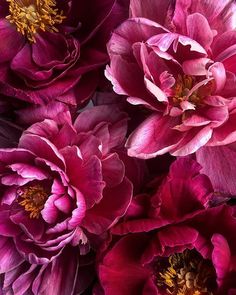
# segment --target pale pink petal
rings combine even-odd
[[[171,154],[175,156],[184,156],[195,152],[201,147],[205,145],[210,139],[212,135],[212,129],[207,126],[201,129],[197,128],[188,132],[187,133],[175,148],[175,149]]]

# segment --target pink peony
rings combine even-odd
[[[115,90],[118,94],[127,95],[130,103],[134,105],[140,105],[148,109],[150,115],[146,118],[130,136],[127,142],[128,155],[143,158],[151,158],[169,152],[177,157],[193,153],[204,145],[213,146],[224,145],[234,142],[236,138],[234,129],[235,121],[236,84],[235,51],[236,34],[235,30],[235,3],[231,1],[210,1],[176,0],[175,2],[163,0],[131,0],[130,7],[130,18],[121,24],[114,32],[108,45],[108,49],[111,61],[106,70],[106,75],[112,82]]]
[[[100,285],[95,288],[94,295],[132,295],[201,294],[208,295],[213,294],[218,295],[235,294],[236,290],[235,278],[236,274],[236,239],[231,235],[236,229],[236,221],[232,207],[225,205],[209,208],[208,203],[211,199],[211,193],[212,189],[209,180],[205,175],[199,174],[199,166],[196,162],[189,159],[179,159],[172,166],[169,174],[153,197],[146,196],[145,203],[143,197],[136,201],[129,213],[129,220],[113,228],[113,241],[108,241],[99,257],[98,269]],[[144,212],[148,215],[144,219]],[[142,213],[141,208],[145,208]]]
[[[69,117],[63,122],[57,122],[47,119],[28,128],[21,137],[17,148],[0,150],[0,184],[1,196],[0,217],[1,221],[0,232],[0,238],[2,245],[0,264],[5,273],[17,268],[24,260],[33,265],[47,264],[57,259],[67,245],[78,246],[81,254],[86,254],[90,247],[95,247],[102,235],[124,215],[131,200],[132,194],[132,184],[126,176],[125,166],[119,155],[126,161],[122,152],[127,128],[127,115],[114,107],[99,106],[83,111],[77,118],[73,124]],[[3,281],[8,278],[4,277]]]
[[[31,0],[0,0],[0,34],[2,41],[0,47],[0,92],[8,96],[13,96],[32,103],[43,104],[55,99],[72,104],[80,103],[87,99],[95,89],[98,83],[99,70],[108,60],[105,45],[114,26],[119,23],[123,16],[123,10],[116,0],[99,1],[95,0],[82,1],[78,0],[43,0],[39,1]]]

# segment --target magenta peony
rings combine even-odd
[[[236,290],[236,239],[231,235],[236,229],[236,221],[233,209],[226,205],[211,208],[207,205],[211,199],[211,188],[209,180],[205,175],[199,174],[200,165],[189,159],[179,159],[172,165],[171,171],[158,190],[152,197],[146,196],[146,204],[139,196],[129,213],[129,221],[124,222],[113,229],[113,242],[108,241],[99,257],[98,269],[100,281],[100,286],[95,286],[94,295],[163,295],[170,294],[177,295],[182,294],[195,295],[199,294],[206,295],[214,295],[235,294]],[[149,210],[147,204],[150,203]]]
[[[17,148],[0,150],[0,184],[1,196],[0,217],[1,221],[0,230],[1,249],[0,262],[2,269],[1,273],[6,274],[3,280],[4,287],[10,271],[15,269],[17,273],[26,271],[24,266],[21,272],[21,264],[27,262],[33,265],[45,265],[56,260],[67,246],[78,246],[77,253],[86,254],[91,247],[96,247],[103,234],[124,215],[131,200],[132,194],[132,184],[126,176],[125,166],[121,158],[125,160],[123,145],[127,129],[127,115],[115,107],[105,106],[99,106],[83,111],[72,124],[69,115],[64,123],[47,119],[28,128],[21,137]]]
[[[55,99],[72,104],[80,103],[87,99],[97,86],[98,80],[98,69],[108,61],[105,45],[112,29],[120,20],[123,16],[123,10],[116,0],[107,0],[103,1],[91,0],[86,1],[70,0],[63,1],[53,0],[0,0],[0,34],[2,41],[0,47],[0,92],[8,96],[13,96],[29,102],[43,104]]]
[[[151,158],[169,152],[177,157],[193,153],[205,145],[212,146],[225,145],[236,141],[234,126],[235,122],[236,83],[235,50],[236,34],[235,30],[236,6],[233,1],[208,1],[178,0],[174,1],[158,0],[131,0],[130,7],[130,18],[124,22],[115,30],[108,45],[108,49],[111,61],[106,70],[106,75],[112,82],[115,90],[118,94],[127,95],[130,103],[134,105],[140,105],[148,109],[148,116],[129,137],[127,144],[129,155],[142,158]]]

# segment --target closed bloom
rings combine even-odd
[[[123,14],[121,9],[115,0],[102,1],[86,1],[68,0],[64,1],[50,0],[0,0],[1,9],[0,16],[0,36],[3,41],[0,46],[0,93],[34,103],[43,104],[55,99],[72,104],[80,103],[87,99],[97,86],[98,80],[98,70],[107,60],[105,45],[110,32],[119,21]]]
[[[235,133],[233,127],[235,123],[235,97],[236,93],[235,48],[236,35],[235,30],[235,3],[231,1],[218,1],[216,5],[215,1],[185,1],[179,0],[173,1],[147,1],[131,0],[130,6],[131,18],[125,21],[113,34],[108,46],[111,62],[106,71],[106,75],[111,81],[117,93],[127,95],[130,103],[134,105],[140,105],[148,109],[150,114],[129,137],[127,144],[129,155],[144,158],[151,158],[169,152],[173,155],[180,156],[191,154],[204,145],[212,146],[225,145],[235,141]]]
[[[205,175],[199,174],[199,168],[196,162],[188,160],[181,159],[172,165],[170,173],[155,195],[146,198],[146,203],[150,202],[151,210],[146,218],[141,213],[141,202],[139,202],[140,208],[133,206],[133,214],[136,209],[136,218],[129,216],[130,220],[125,223],[116,226],[112,232],[115,236],[113,241],[106,248],[104,253],[100,255],[100,262],[98,266],[100,285],[96,287],[94,291],[96,295],[164,295],[168,294],[179,295],[192,295],[235,294],[236,290],[235,278],[236,274],[236,265],[235,261],[236,253],[236,240],[231,236],[236,229],[236,221],[233,208],[226,205],[211,208],[207,205],[211,197],[211,189],[209,180]],[[182,170],[185,163],[190,170],[190,174],[187,178],[186,169]],[[174,180],[175,175],[179,181]]]
[[[73,124],[69,118],[64,123],[47,120],[33,125],[25,131],[21,137],[17,148],[0,150],[0,161],[1,171],[0,180],[1,198],[0,217],[1,221],[0,232],[0,241],[2,248],[0,260],[3,274],[17,268],[17,273],[21,270],[17,267],[25,260],[32,265],[42,265],[50,263],[60,256],[66,246],[79,246],[78,253],[86,254],[91,247],[95,247],[99,236],[117,222],[120,217],[124,215],[132,197],[132,185],[125,174],[125,166],[119,155],[119,149],[122,150],[127,128],[127,116],[116,108],[99,106],[83,112],[79,115]],[[3,281],[7,280],[7,276],[4,276]]]

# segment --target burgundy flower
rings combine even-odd
[[[64,1],[52,0],[33,1],[23,0],[0,0],[1,9],[0,16],[0,34],[2,41],[0,47],[0,92],[6,95],[17,97],[26,101],[41,104],[55,99],[72,104],[80,103],[89,97],[96,87],[98,82],[98,70],[107,60],[105,45],[109,36],[110,32],[123,16],[123,11],[116,0],[96,1],[92,0],[87,1],[69,0]]]
[[[1,199],[0,214],[1,223],[0,230],[0,237],[2,244],[0,263],[3,268],[2,273],[7,273],[13,269],[17,269],[18,274],[20,264],[26,261],[33,265],[42,265],[50,263],[59,256],[67,245],[78,246],[78,251],[83,255],[87,253],[90,247],[96,247],[103,234],[124,215],[131,200],[132,194],[132,185],[126,176],[124,163],[119,156],[119,152],[123,145],[127,128],[127,116],[114,107],[98,106],[80,113],[73,125],[69,117],[63,123],[47,119],[28,128],[21,137],[17,148],[0,150],[0,165],[1,169],[0,180]]]
[[[199,167],[196,162],[189,159],[179,159],[172,167],[169,175],[157,192],[151,199],[146,196],[146,204],[150,202],[150,211],[144,219],[144,212],[149,212],[140,210],[144,204],[140,199],[136,200],[136,204],[129,213],[129,220],[113,229],[113,241],[105,247],[104,251],[100,256],[100,261],[98,265],[98,271],[101,285],[95,288],[94,295],[153,295],[180,294],[191,295],[202,294],[206,295],[215,294],[235,294],[236,290],[235,278],[236,274],[236,239],[231,235],[236,229],[236,221],[232,207],[225,205],[211,208],[206,205],[211,198],[211,189],[209,180],[205,175],[199,174]]]
[[[144,158],[151,158],[167,152],[177,156],[186,155],[194,152],[204,145],[215,146],[228,144],[235,141],[235,96],[236,92],[235,83],[236,78],[235,59],[235,42],[236,38],[235,25],[235,3],[231,1],[208,1],[176,0],[173,5],[172,1],[153,0],[149,1],[133,0],[130,5],[131,17],[115,30],[108,45],[111,62],[106,71],[106,76],[112,81],[115,91],[119,94],[128,95],[128,101],[134,105],[141,105],[148,109],[151,114],[130,136],[127,143],[129,155]]]

